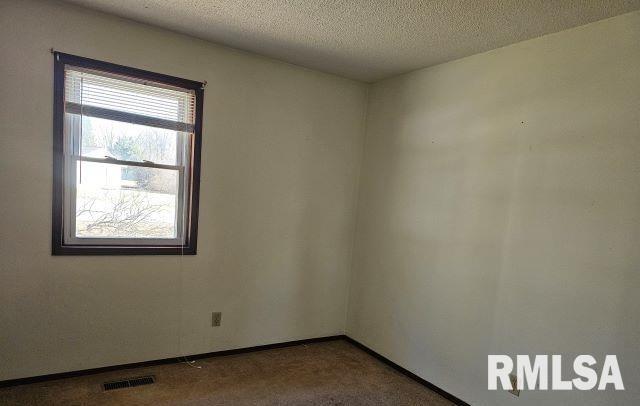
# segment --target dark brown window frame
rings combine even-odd
[[[53,189],[52,212],[52,255],[195,255],[197,246],[198,217],[200,186],[203,100],[204,96],[204,83],[97,60],[58,52],[54,52],[54,96],[53,119]],[[191,161],[191,172],[188,197],[188,226],[186,230],[185,243],[180,245],[160,246],[120,245],[79,245],[67,244],[63,241],[64,189],[64,77],[65,65],[91,69],[134,77],[191,90],[195,92],[195,125]]]

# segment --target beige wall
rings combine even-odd
[[[54,2],[4,1],[0,1],[0,302],[0,380],[343,333],[344,329],[357,180],[361,156],[366,89],[362,84],[229,49],[167,31]],[[51,257],[50,250],[52,139],[52,82],[53,60],[48,48],[206,82],[198,255],[190,257]],[[211,311],[223,311],[223,326],[215,329],[210,326]]]
[[[370,96],[347,330],[348,334],[424,378],[475,405],[632,405],[640,398],[640,70],[640,11],[398,77],[373,85]],[[604,353],[618,354],[626,387],[626,392],[524,392],[518,400],[505,392],[487,392],[487,354],[565,354],[567,374],[577,353],[591,353],[602,363]]]

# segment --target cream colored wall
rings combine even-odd
[[[640,11],[397,77],[374,85],[370,93],[347,334],[428,380],[474,405],[632,405],[640,398],[640,214]],[[523,392],[519,399],[505,392],[487,392],[487,354],[565,354],[567,375],[576,354],[593,354],[602,363],[604,354],[618,354],[626,392]]]
[[[0,380],[343,333],[344,329],[357,180],[362,146],[366,85],[210,44],[185,36],[55,2],[0,1],[0,283]],[[173,256],[117,257],[51,257],[52,80],[53,60],[51,49],[206,82],[198,255],[182,258]],[[223,326],[215,329],[210,326],[211,311],[223,311]]]

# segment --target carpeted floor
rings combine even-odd
[[[129,369],[0,389],[0,404],[5,405],[395,405],[450,406],[451,402],[401,374],[346,341],[338,340],[298,346],[203,359],[195,362],[196,368],[184,363]],[[101,386],[103,382],[142,375],[156,375],[156,384],[104,392]]]

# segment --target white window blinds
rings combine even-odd
[[[130,123],[190,133],[194,132],[195,116],[195,92],[191,90],[176,88],[167,85],[126,76],[67,66],[65,70],[65,109],[67,113]]]

